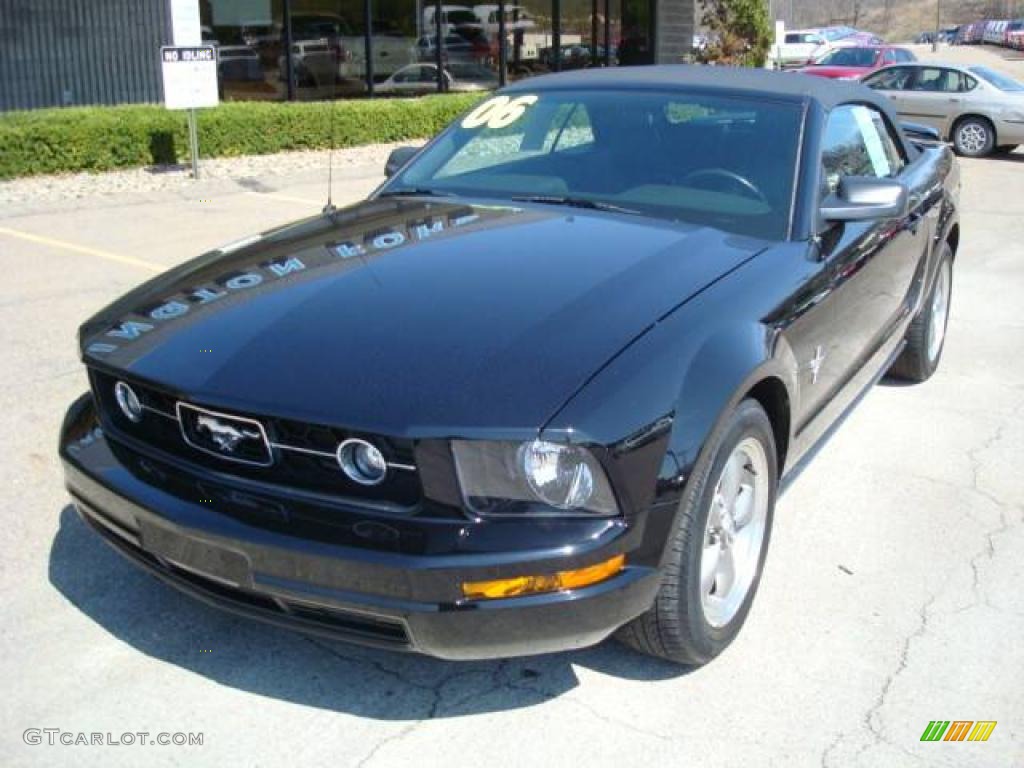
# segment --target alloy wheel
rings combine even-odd
[[[932,296],[930,310],[931,317],[928,332],[927,353],[929,361],[935,361],[940,353],[945,336],[950,299],[951,275],[951,268],[949,260],[944,260],[940,266]]]
[[[770,490],[769,468],[765,450],[761,442],[753,437],[746,437],[733,450],[724,466],[715,488],[705,528],[700,566],[701,601],[705,619],[711,627],[722,628],[734,618],[747,597],[755,578],[764,542]]]
[[[958,141],[961,148],[965,153],[973,155],[983,152],[988,142],[988,131],[983,125],[977,122],[967,122],[958,128]]]

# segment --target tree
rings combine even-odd
[[[703,11],[702,23],[709,29],[708,44],[701,54],[701,61],[732,65],[753,66],[763,66],[771,43],[772,29],[765,0],[700,0]]]

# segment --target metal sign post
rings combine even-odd
[[[200,176],[198,160],[199,154],[197,125],[195,109],[189,109],[188,114],[189,140],[191,154],[192,172],[193,178],[198,180]]]
[[[161,57],[165,104],[168,109],[187,110],[188,130],[193,177],[199,179],[198,155],[199,151],[196,109],[215,106],[219,103],[216,49],[212,46],[190,46],[182,47],[166,46],[161,49]]]

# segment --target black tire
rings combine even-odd
[[[663,565],[661,586],[652,607],[618,631],[616,638],[640,652],[686,665],[700,665],[708,662],[724,650],[740,631],[757,591],[769,543],[778,483],[778,464],[773,431],[764,410],[755,400],[745,399],[726,417],[709,438],[708,446],[697,462],[679,508],[675,527]],[[717,628],[709,623],[702,606],[700,580],[701,556],[704,547],[706,526],[717,484],[726,462],[739,444],[751,436],[763,447],[768,472],[767,507],[763,536],[752,581],[742,603],[728,622]]]
[[[911,323],[906,336],[907,345],[888,373],[895,377],[912,382],[920,383],[930,378],[938,367],[943,352],[952,290],[952,273],[953,255],[948,243],[943,242],[940,247],[938,264],[932,284],[921,310]],[[943,270],[947,270],[948,285],[944,311],[941,318],[936,317],[936,296]],[[942,337],[936,349],[929,348],[933,327],[936,322],[942,322]]]
[[[952,137],[954,148],[958,154],[967,157],[983,157],[991,154],[996,145],[996,137],[993,125],[985,118],[973,116],[967,116],[957,121],[952,130]]]

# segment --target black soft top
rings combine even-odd
[[[810,100],[818,102],[826,111],[839,104],[855,102],[871,104],[892,117],[891,106],[886,98],[856,81],[842,81],[790,72],[782,72],[753,68],[689,65],[670,65],[582,69],[529,78],[509,86],[505,92],[543,91],[570,88],[634,88],[695,89],[716,91],[724,95],[770,98],[798,103]]]

